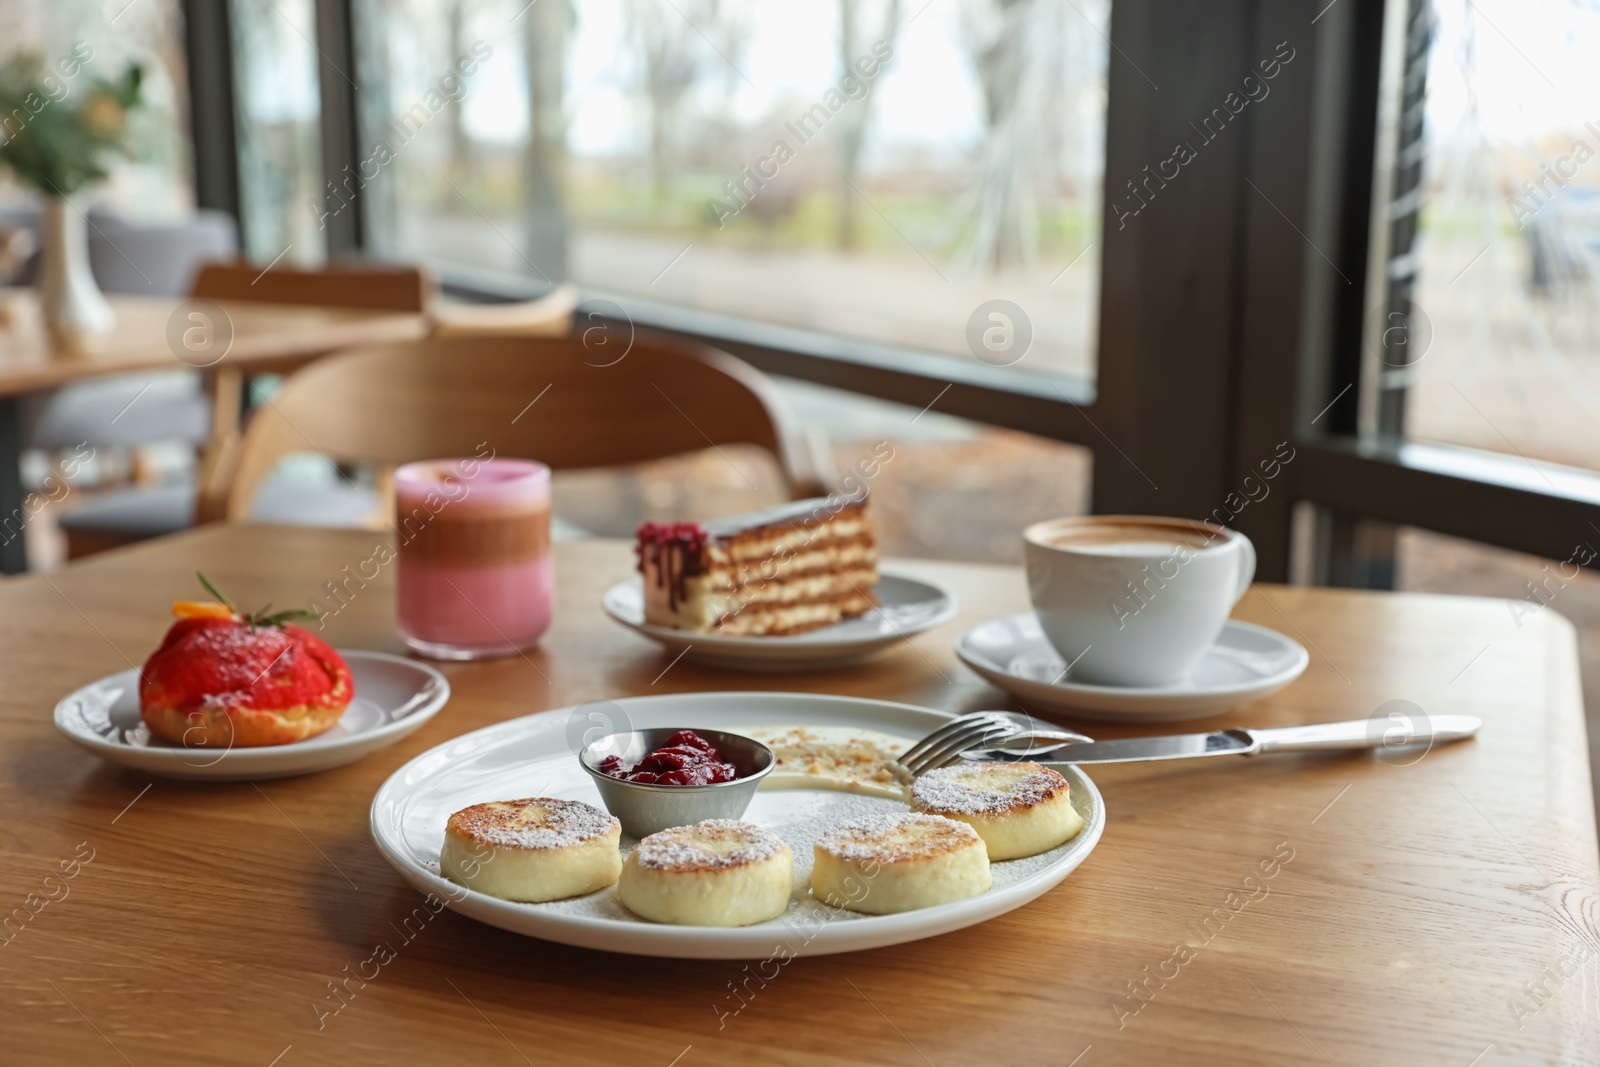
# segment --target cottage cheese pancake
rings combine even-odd
[[[631,912],[655,922],[690,926],[739,927],[776,918],[788,908],[793,882],[793,854],[787,845],[770,831],[742,821],[719,819],[665,830],[644,838],[624,863],[618,885],[618,898]]]
[[[816,841],[811,885],[814,896],[828,904],[867,914],[892,914],[953,902],[986,892],[991,887],[991,872],[984,842],[971,826],[941,816],[915,812],[888,812],[850,819],[824,832]]]
[[[1012,763],[967,763],[930,771],[917,779],[911,792],[911,807],[916,811],[940,815],[972,826],[985,842],[990,861],[1016,859],[1048,851],[1077,835],[1085,822],[1072,805],[1067,781],[1057,772],[1032,762]]]
[[[454,813],[448,820],[439,862],[443,875],[462,885],[502,899],[524,902],[543,902],[591,893],[616,882],[621,868],[619,821],[597,807],[575,801],[550,798],[531,798],[478,804]]]

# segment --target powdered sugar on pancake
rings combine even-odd
[[[982,842],[973,827],[938,815],[902,811],[876,813],[847,820],[825,831],[815,842],[816,847],[848,860],[894,863],[925,859]]]
[[[715,819],[688,826],[671,828],[652,835],[641,841],[636,852],[637,861],[642,867],[673,872],[727,869],[763,861],[780,853],[785,847],[783,840],[771,831],[740,820]]]
[[[578,801],[550,798],[527,798],[516,800],[481,803],[457,812],[448,819],[447,832],[498,848],[538,850],[568,847],[605,834],[620,826],[619,821],[600,808]]]
[[[1034,763],[1009,764],[993,763],[960,765],[929,771],[917,779],[912,790],[912,805],[920,810],[978,815],[995,815],[1032,806],[1055,797],[1069,788],[1068,783],[1058,772]]]

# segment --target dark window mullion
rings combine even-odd
[[[362,157],[359,140],[358,75],[351,0],[316,0],[316,38],[321,105],[321,154],[324,179],[326,244],[330,260],[354,255],[363,251],[363,190],[358,168]]]
[[[1115,0],[1111,16],[1102,266],[1096,410],[1104,439],[1095,448],[1093,503],[1094,511],[1205,517],[1221,506],[1231,487],[1242,244],[1247,112],[1227,106],[1231,94],[1243,95],[1242,79],[1260,57],[1253,54],[1258,5],[1242,0],[1179,4],[1154,0]],[[1187,145],[1188,160],[1176,149]]]
[[[1319,442],[1339,440],[1358,431],[1362,399],[1372,384],[1362,380],[1367,363],[1363,350],[1371,269],[1382,269],[1373,246],[1375,235],[1373,197],[1389,197],[1374,177],[1381,160],[1379,115],[1382,102],[1387,11],[1386,0],[1347,0],[1334,6],[1314,1],[1298,10],[1269,8],[1262,13],[1263,29],[1276,22],[1291,40],[1309,36],[1314,42],[1313,83],[1306,97],[1280,101],[1306,126],[1301,135],[1284,126],[1262,139],[1259,168],[1303,199],[1301,267],[1295,271],[1252,249],[1249,288],[1259,294],[1246,316],[1245,420],[1260,427],[1238,453],[1240,477],[1269,434],[1290,428],[1298,452],[1283,493],[1247,519],[1269,523],[1272,536],[1292,525],[1294,502],[1308,499],[1316,503],[1310,558],[1293,567],[1319,584],[1383,588],[1393,584],[1393,528],[1339,507],[1361,493],[1315,493],[1313,464],[1306,459]],[[1297,144],[1303,136],[1307,150],[1298,184],[1284,170],[1283,144]],[[1273,350],[1293,353],[1294,370],[1286,376],[1273,362]],[[1272,577],[1288,577],[1287,551],[1262,572]],[[1280,322],[1276,337],[1250,327],[1264,317]],[[1299,305],[1298,315],[1284,316],[1280,307],[1287,300]],[[1302,291],[1292,295],[1283,285],[1297,277]],[[1280,111],[1265,114],[1275,124],[1284,117]],[[1245,523],[1254,538],[1263,534]]]
[[[228,212],[238,223],[241,217],[232,34],[228,3],[217,0],[184,0],[185,40],[188,67],[190,120],[196,206]]]

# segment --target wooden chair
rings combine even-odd
[[[619,362],[599,367],[579,338],[436,340],[355,349],[326,358],[292,375],[275,398],[252,414],[232,476],[201,498],[204,517],[245,520],[259,485],[285,455],[315,449],[336,462],[394,465],[429,458],[473,455],[486,443],[497,455],[538,459],[557,470],[627,465],[733,443],[764,447],[777,460],[793,498],[823,494],[827,475],[788,420],[772,387],[758,372],[728,354],[707,347],[682,345],[641,334]]]
[[[201,452],[197,481],[201,492],[187,486],[131,487],[102,494],[61,518],[61,526],[67,537],[69,559],[188,528],[205,512],[204,489],[230,469],[240,445],[239,423],[246,385],[244,376],[226,362],[206,373],[211,420]],[[190,291],[194,298],[231,302],[278,303],[417,313],[427,310],[435,287],[427,273],[412,267],[358,263],[333,264],[323,271],[274,267],[264,272],[259,266],[241,262],[211,262],[200,265]],[[335,506],[347,508],[349,503],[336,501]]]
[[[194,298],[221,301],[276,303],[420,313],[428,309],[435,286],[429,275],[415,267],[348,262],[331,264],[322,271],[275,267],[264,271],[251,263],[239,262],[204,264],[197,273],[191,293]],[[211,439],[202,467],[216,467],[235,442],[244,401],[245,378],[235,369],[225,365],[218,368],[209,381],[214,407]]]
[[[265,271],[249,262],[207,263],[200,268],[192,288],[192,297],[220,301],[247,301],[409,312],[425,312],[433,294],[434,285],[426,272],[414,267],[359,262],[330,264],[326,269],[308,270],[274,267]]]
[[[197,273],[191,294],[194,298],[221,301],[276,303],[420,313],[428,309],[436,287],[432,278],[420,268],[353,261],[332,264],[318,271],[275,267],[266,271],[242,261],[204,264]],[[234,368],[223,363],[208,378],[213,410],[211,436],[202,456],[199,479],[203,499],[205,485],[216,481],[231,466],[239,448],[240,414],[244,410],[246,379]]]

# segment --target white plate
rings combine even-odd
[[[789,790],[759,791],[744,818],[774,829],[795,852],[795,890],[787,913],[775,920],[739,929],[659,925],[634,917],[617,901],[614,887],[571,900],[537,904],[510,903],[457,885],[441,877],[437,861],[448,815],[469,805],[492,800],[545,795],[602,805],[597,791],[574,754],[586,725],[603,723],[606,731],[670,726],[722,728],[763,724],[845,725],[915,739],[947,721],[950,716],[923,708],[858,698],[790,693],[700,693],[622,699],[557,710],[505,722],[458,737],[417,757],[392,775],[376,794],[371,811],[372,834],[381,852],[414,888],[434,895],[462,914],[513,932],[582,947],[662,957],[729,959],[765,959],[784,947],[792,955],[816,955],[866,949],[930,937],[976,924],[1017,908],[1055,886],[1086,858],[1100,837],[1106,820],[1100,793],[1081,770],[1067,771],[1074,803],[1086,823],[1076,838],[1040,856],[993,864],[993,888],[968,900],[896,915],[868,916],[831,909],[810,898],[811,840],[822,823],[866,810],[906,810],[898,802],[837,792]]]
[[[743,670],[775,671],[830,668],[856,663],[876,656],[902,640],[946,622],[958,612],[955,593],[937,582],[883,573],[875,590],[882,605],[859,617],[808,633],[775,637],[702,634],[645,623],[642,584],[639,577],[612,587],[603,597],[604,609],[613,619],[675,652],[686,649],[685,658],[712,666]]]
[[[177,745],[152,736],[139,717],[138,668],[119,672],[72,693],[56,706],[54,717],[58,729],[71,740],[109,762],[168,777],[193,779],[244,780],[290,777],[344,765],[412,734],[443,707],[451,695],[448,681],[434,668],[402,657],[376,652],[339,650],[352,672],[355,696],[335,726],[318,736],[289,744],[218,751]]]
[[[1140,688],[1093,685],[1061,677],[1066,664],[1042,633],[1035,615],[1030,612],[984,622],[966,632],[956,643],[957,654],[972,669],[1025,702],[1082,717],[1106,721],[1137,722],[1180,721],[1207,717],[1277,692],[1298,677],[1309,664],[1309,653],[1297,642],[1271,629],[1240,621],[1228,620],[1219,638],[1184,682],[1171,686]]]

